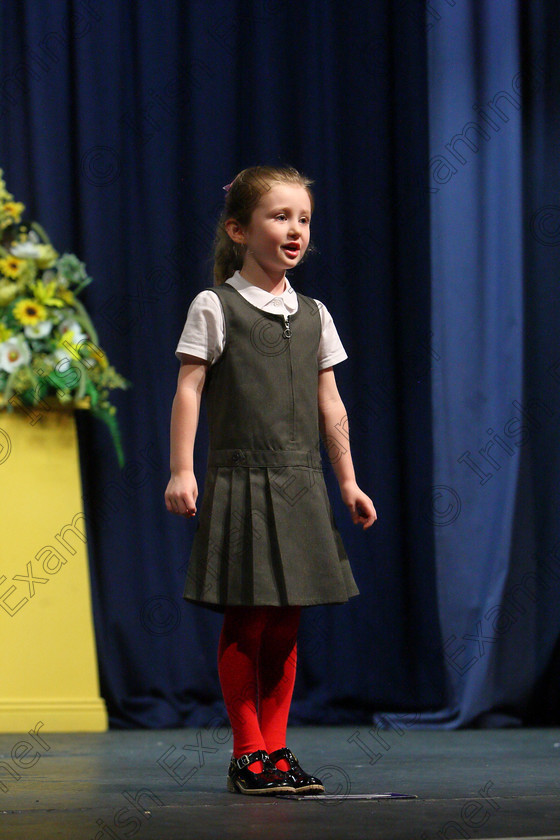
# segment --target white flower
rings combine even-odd
[[[76,345],[82,341],[87,340],[87,335],[83,331],[81,326],[77,321],[70,319],[65,319],[56,327],[63,338],[65,333],[70,332],[72,333],[70,340],[72,344]]]
[[[0,344],[0,368],[10,373],[21,366],[29,363],[31,359],[31,351],[27,343],[22,336],[16,336],[8,339]]]
[[[24,328],[25,335],[29,338],[41,338],[50,334],[53,326],[52,322],[48,320],[37,323],[33,325],[26,325]]]
[[[71,355],[65,350],[61,348],[57,348],[52,355],[52,359],[56,362],[56,370],[61,373],[67,370],[71,365],[73,359]]]
[[[29,241],[21,243],[15,243],[10,246],[9,251],[14,256],[21,259],[38,259],[41,253],[39,249],[39,245]]]

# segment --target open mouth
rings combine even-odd
[[[300,251],[300,246],[296,243],[291,243],[282,246],[282,249],[286,251],[289,254],[293,256],[298,255]]]

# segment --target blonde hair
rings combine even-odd
[[[314,208],[314,198],[309,186],[314,183],[292,167],[254,166],[243,170],[234,178],[226,194],[225,204],[218,223],[214,243],[214,285],[221,285],[238,270],[242,268],[245,250],[245,246],[234,242],[228,234],[225,225],[227,220],[233,218],[243,227],[248,226],[253,212],[261,197],[265,193],[277,182],[297,185],[305,188],[309,194],[312,212]]]

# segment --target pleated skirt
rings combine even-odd
[[[220,612],[228,605],[259,606],[313,605],[343,603],[359,593],[334,517],[321,469],[305,466],[209,466],[207,470],[203,497],[189,561],[183,598]]]

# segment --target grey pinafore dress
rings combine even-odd
[[[319,310],[313,299],[298,293],[298,310],[290,316],[288,330],[285,317],[253,307],[230,283],[209,289],[219,296],[225,319],[225,343],[222,355],[207,371],[204,390],[209,427],[209,447],[204,491],[190,557],[183,598],[222,613],[227,605],[312,605],[347,602],[348,598],[359,594],[334,518],[323,477],[320,453],[317,398],[318,376],[317,353],[322,330]]]

